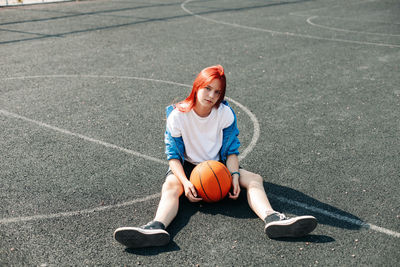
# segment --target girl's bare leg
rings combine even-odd
[[[178,211],[179,205],[179,198],[184,191],[183,186],[175,175],[171,174],[166,179],[162,187],[161,199],[160,200],[157,211],[155,216],[154,221],[158,221],[163,223],[167,227],[172,221],[176,216]]]
[[[242,169],[239,170],[241,175],[239,181],[241,186],[247,189],[247,196],[249,205],[253,211],[257,214],[257,216],[265,221],[266,225],[264,230],[268,237],[272,238],[289,237],[300,237],[308,234],[314,230],[317,225],[317,221],[315,217],[311,216],[300,216],[289,219],[283,214],[275,212],[271,206],[263,186],[263,180],[261,176]]]
[[[263,179],[260,175],[247,171],[243,169],[240,169],[240,177],[239,182],[241,187],[245,188],[247,191],[247,197],[249,205],[259,218],[264,219],[268,215],[274,212],[274,211],[269,201],[263,186]]]

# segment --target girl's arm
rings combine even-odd
[[[183,186],[184,187],[185,195],[191,202],[197,202],[202,200],[202,198],[199,198],[196,190],[192,183],[187,178],[182,165],[181,161],[177,159],[170,159],[169,161],[169,165],[171,170],[175,176],[176,176]]]
[[[230,173],[239,172],[239,162],[237,154],[232,154],[227,156],[226,165],[230,172]],[[233,199],[237,199],[239,195],[240,191],[239,181],[240,175],[237,173],[236,173],[232,175],[232,192],[233,193],[229,192],[229,198]]]

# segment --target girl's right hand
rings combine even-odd
[[[187,181],[184,185],[185,195],[189,200],[189,201],[194,202],[198,202],[202,200],[202,198],[198,197],[197,191],[196,190],[193,184],[188,180]]]

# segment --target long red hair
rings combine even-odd
[[[193,86],[190,95],[184,100],[176,104],[179,111],[183,112],[187,112],[191,110],[195,106],[197,99],[197,93],[199,89],[204,88],[210,84],[214,79],[219,79],[221,83],[221,93],[218,100],[214,106],[218,108],[220,103],[223,101],[225,95],[226,83],[226,79],[223,68],[220,64],[215,66],[211,66],[204,69],[199,73],[193,83]]]

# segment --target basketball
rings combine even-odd
[[[197,191],[199,196],[206,202],[217,202],[223,199],[228,193],[231,188],[232,180],[231,175],[229,171],[226,166],[222,163],[217,161],[210,160],[201,163],[196,166],[193,170],[190,176],[190,182],[193,184]]]

